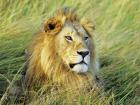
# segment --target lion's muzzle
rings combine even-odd
[[[70,67],[72,71],[74,71],[78,73],[83,73],[87,72],[90,64],[90,56],[89,51],[77,51],[77,55],[78,53],[77,57],[79,61],[76,62],[78,63],[70,63],[69,66]]]

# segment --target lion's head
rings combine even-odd
[[[92,62],[92,60],[90,63],[90,58],[92,58],[90,54],[92,53],[92,47],[91,49],[92,44],[91,42],[91,38],[86,31],[82,26],[82,25],[77,22],[73,22],[73,23],[66,21],[68,22],[65,22],[64,26],[60,32],[56,37],[55,41],[58,42],[55,44],[56,50],[56,52],[61,59],[62,59],[64,64],[66,65],[68,69],[76,72],[77,73],[83,73],[88,71],[90,66]]]
[[[94,71],[96,67],[96,60],[94,43],[93,38],[94,30],[94,26],[92,22],[83,18],[82,19],[78,19],[74,12],[70,10],[61,9],[63,10],[57,10],[56,14],[45,22],[44,27],[42,32],[36,36],[31,47],[28,67],[27,72],[25,78],[26,83],[29,85],[33,84],[35,80],[40,81],[47,81],[56,82],[60,84],[69,84],[80,85],[85,82],[86,83],[88,82],[93,83],[94,74],[93,70]]]

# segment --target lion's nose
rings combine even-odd
[[[84,58],[85,56],[89,54],[89,51],[78,51],[76,52]]]

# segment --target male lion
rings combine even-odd
[[[33,87],[45,85],[50,84],[55,84],[58,86],[65,88],[75,88],[80,89],[85,87],[89,88],[93,87],[96,88],[98,87],[97,83],[95,79],[95,72],[94,72],[97,68],[97,63],[96,59],[95,48],[93,39],[94,35],[94,26],[92,22],[83,18],[82,19],[78,18],[74,12],[74,11],[66,9],[61,9],[56,12],[53,17],[49,18],[47,22],[45,22],[43,31],[42,31],[38,34],[37,34],[33,40],[33,42],[28,51],[28,67],[25,76],[25,84],[27,88],[33,88]]]

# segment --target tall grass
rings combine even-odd
[[[64,104],[92,105],[108,105],[111,99],[113,105],[140,105],[140,82],[139,78],[140,74],[140,0],[78,0],[18,0],[0,0],[0,96],[2,97],[8,87],[13,79],[15,75],[25,62],[24,57],[24,51],[31,40],[34,34],[39,31],[42,27],[43,22],[58,8],[68,6],[77,9],[79,16],[85,16],[89,18],[94,20],[96,25],[96,37],[95,35],[96,43],[96,47],[98,51],[98,54],[101,65],[101,69],[99,73],[105,80],[105,94],[109,94],[103,101],[101,97],[95,97],[91,94],[84,94],[72,101],[69,100],[67,96],[65,96],[65,92],[61,92],[58,96],[52,95],[48,98],[41,100],[43,102],[37,104],[46,104],[59,105]],[[30,103],[35,105],[35,102]],[[20,77],[20,74],[16,75]]]

